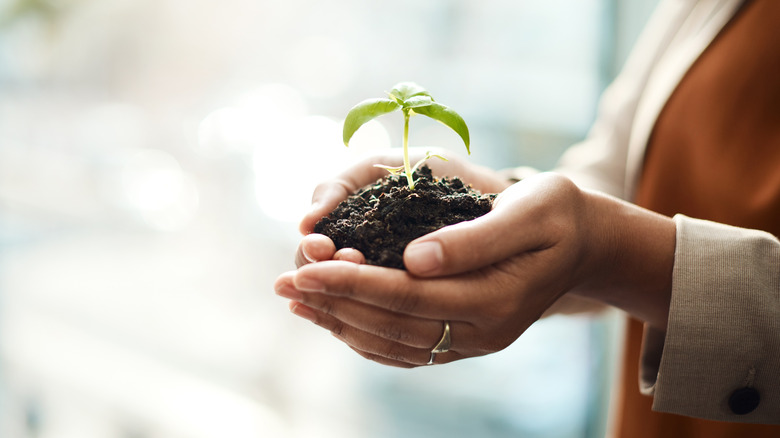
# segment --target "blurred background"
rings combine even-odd
[[[378,0],[0,0],[0,436],[12,438],[411,437],[604,437],[607,426],[609,393],[620,330],[619,317],[554,317],[537,323],[513,346],[497,354],[443,366],[397,371],[364,360],[320,329],[291,315],[271,287],[276,275],[293,268],[293,253],[298,241],[297,224],[316,182],[337,172],[366,150],[400,145],[400,115],[371,123],[359,131],[348,150],[340,142],[341,119],[352,105],[367,97],[380,97],[398,81],[415,80],[462,114],[471,128],[473,162],[499,168],[523,164],[549,169],[565,147],[582,138],[594,117],[597,97],[618,70],[656,0]],[[437,145],[462,155],[462,145],[454,133],[421,117],[412,121],[412,145]]]

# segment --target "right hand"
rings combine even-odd
[[[344,249],[337,251],[332,241],[325,236],[313,233],[314,226],[320,219],[328,214],[342,201],[362,187],[375,181],[388,174],[386,170],[374,167],[374,163],[394,166],[403,164],[401,149],[389,149],[366,158],[334,178],[319,184],[314,190],[311,209],[300,222],[299,230],[304,236],[298,247],[295,260],[298,267],[314,262],[334,259],[353,261],[359,263],[364,263],[363,255],[354,249]],[[482,193],[500,193],[512,183],[494,170],[472,164],[452,152],[431,151],[446,156],[448,161],[440,160],[436,158],[429,159],[426,163],[437,177],[456,176]],[[413,165],[432,148],[412,148],[410,152],[410,160]]]
[[[442,328],[442,321],[449,321],[454,334],[451,352],[436,358],[438,364],[499,351],[509,345],[561,298],[570,296],[615,306],[662,332],[667,327],[676,237],[674,220],[600,193],[582,190],[565,176],[548,173],[525,179],[499,194],[491,212],[474,220],[448,226],[416,239],[407,248],[404,255],[407,271],[336,261],[309,264],[279,276],[274,287],[278,295],[290,299],[292,312],[330,331],[364,357],[389,365],[411,367],[426,364]]]

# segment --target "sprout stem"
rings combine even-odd
[[[411,114],[411,109],[405,108],[402,110],[404,117],[403,149],[404,164],[405,172],[408,185],[410,190],[414,190],[414,186],[413,175],[409,159],[409,148],[408,144],[409,128],[409,122]]]

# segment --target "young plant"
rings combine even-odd
[[[410,190],[414,189],[413,173],[423,162],[432,157],[436,157],[445,160],[442,156],[429,153],[421,160],[412,167],[409,161],[409,148],[408,144],[409,120],[413,114],[422,114],[440,122],[454,130],[461,137],[470,155],[470,141],[468,128],[463,118],[450,108],[435,101],[429,92],[417,84],[410,82],[402,82],[395,85],[386,98],[367,99],[354,106],[348,113],[343,126],[343,142],[347,146],[354,133],[364,124],[379,116],[401,110],[404,118],[403,143],[403,151],[404,165],[396,167],[381,165],[375,165],[387,170],[393,174],[404,173]]]

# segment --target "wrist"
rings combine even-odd
[[[623,201],[596,192],[583,192],[589,206],[587,220],[592,223],[589,248],[594,259],[585,280],[572,292],[616,307],[660,330],[666,330],[672,285],[672,276],[676,238],[676,227],[673,219]]]

